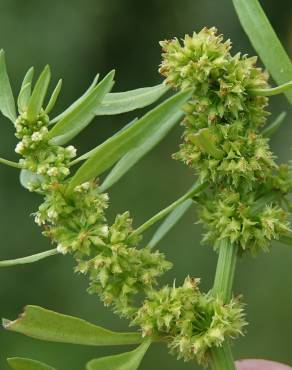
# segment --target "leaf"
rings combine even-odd
[[[127,352],[121,354],[104,357],[98,359],[94,359],[87,363],[86,370],[137,370],[143,358],[151,343],[151,340],[147,339],[137,348],[133,351]]]
[[[57,249],[52,249],[47,251],[38,253],[30,256],[20,258],[9,260],[0,261],[0,268],[3,267],[9,267],[19,265],[27,264],[37,262],[45,258],[58,254],[58,253]]]
[[[59,121],[63,118],[69,113],[78,105],[82,102],[81,101],[85,99],[87,95],[91,92],[96,85],[99,78],[99,74],[97,74],[89,87],[80,98],[79,98],[72,104],[63,112],[50,121],[50,125]]]
[[[241,23],[252,44],[275,81],[279,84],[282,84],[292,79],[292,63],[271,25],[262,8],[258,0],[233,0],[233,2]],[[292,104],[292,91],[285,91],[285,94],[291,104]]]
[[[142,339],[140,333],[122,333],[114,332],[92,324],[81,319],[74,317],[65,315],[36,306],[26,306],[23,314],[19,316],[19,318],[14,321],[3,319],[3,325],[5,329],[23,334],[36,339],[54,342],[59,342],[85,345],[92,346],[119,345],[132,344],[141,343]]]
[[[96,148],[94,150],[91,156],[78,170],[69,183],[68,192],[72,191],[76,186],[91,179],[96,177],[110,167],[130,150],[143,143],[147,140],[150,135],[164,122],[169,120],[191,96],[191,90],[185,90],[187,91],[180,92],[162,103],[157,107],[153,109],[140,119],[125,130],[121,131],[119,135],[116,135],[110,138]]]
[[[20,113],[26,111],[31,93],[31,91],[32,81],[34,73],[34,67],[31,67],[27,72],[23,80],[20,90],[17,102],[18,106],[18,109]]]
[[[30,190],[30,188],[29,184],[31,183],[35,183],[41,185],[43,181],[44,181],[42,176],[25,169],[22,169],[20,172],[20,182],[23,187],[29,190]]]
[[[223,157],[224,153],[221,149],[217,148],[215,143],[214,138],[211,133],[209,128],[204,128],[199,130],[196,134],[193,134],[190,138],[190,140],[196,144],[198,146],[205,152],[217,159],[221,159]]]
[[[270,137],[274,135],[278,130],[282,124],[287,115],[287,112],[283,111],[276,117],[276,119],[262,130],[261,135],[265,137]]]
[[[151,87],[141,88],[124,92],[115,93],[111,93],[107,94],[101,104],[96,111],[96,115],[113,115],[128,112],[137,109],[145,107],[153,103],[157,100],[169,90],[169,88],[162,84]]]
[[[168,133],[174,126],[183,115],[183,112],[176,112],[170,119],[162,121],[158,127],[157,130],[153,130],[145,140],[144,142],[137,146],[132,149],[127,153],[122,158],[115,166],[106,178],[102,184],[100,188],[101,192],[105,191],[114,184],[135,164],[145,155],[159,143]]]
[[[34,360],[26,358],[15,357],[13,358],[8,358],[7,361],[10,367],[15,370],[56,370],[56,369],[44,363]]]
[[[0,110],[4,116],[8,118],[14,123],[16,119],[16,115],[15,104],[13,95],[8,75],[6,67],[5,58],[5,54],[4,50],[0,50],[0,105]]]
[[[54,107],[57,99],[61,90],[62,84],[62,79],[60,79],[57,84],[46,107],[45,109],[45,113],[48,114],[49,114]]]
[[[89,158],[95,153],[95,149],[97,148],[95,148],[91,150],[82,155],[74,160],[70,163],[71,166],[74,165],[79,162]],[[111,137],[118,135],[123,131],[125,130],[132,125],[139,119],[136,118],[134,119],[124,126]]]
[[[98,85],[87,94],[85,98],[80,100],[80,103],[75,105],[74,109],[71,110],[50,130],[49,135],[50,142],[55,145],[61,145],[66,143],[73,138],[89,124],[95,116],[95,112],[98,106],[101,102],[104,97],[111,89],[113,85],[114,71],[111,71]]]
[[[191,199],[187,199],[186,201],[181,204],[170,213],[164,221],[159,227],[156,231],[148,244],[148,247],[153,248],[160,242],[163,238],[175,225],[183,216],[191,206],[192,206],[193,202]]]
[[[32,122],[36,120],[40,112],[44,102],[48,87],[51,77],[50,66],[46,65],[39,77],[36,83],[31,95],[29,99],[27,110],[27,118],[29,122]]]

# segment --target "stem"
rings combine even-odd
[[[5,158],[0,158],[0,163],[4,164],[8,166],[20,169],[22,168],[20,164],[19,163],[4,159]]]
[[[57,249],[53,249],[43,252],[39,253],[29,256],[11,260],[8,260],[0,261],[0,267],[10,267],[12,266],[26,264],[36,262],[43,259],[53,255],[59,254],[58,253]]]
[[[192,189],[180,198],[161,211],[159,212],[140,226],[135,230],[133,232],[130,236],[135,236],[140,234],[167,215],[173,210],[186,200],[192,197],[196,194],[199,193],[207,187],[208,185],[206,182],[198,184],[195,184]]]
[[[228,303],[231,299],[233,282],[237,257],[237,246],[233,245],[226,239],[221,241],[219,249],[219,254],[216,271],[212,293],[216,296],[221,298],[224,303]],[[212,348],[210,351],[211,365],[213,370],[235,370],[235,367],[233,358],[229,343],[226,339],[223,345],[219,348]]]
[[[255,89],[248,91],[253,95],[270,96],[280,94],[292,88],[292,81],[290,81],[288,82],[276,87],[267,89]]]
[[[236,370],[233,359],[232,354],[230,347],[229,342],[225,341],[223,345],[219,348],[218,347],[211,350],[211,366],[213,370]]]
[[[280,236],[278,241],[282,243],[287,245],[292,246],[292,236],[290,235],[291,236],[286,235],[282,235]]]

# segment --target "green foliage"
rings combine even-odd
[[[161,42],[164,57],[159,70],[166,79],[164,84],[125,92],[111,93],[114,75],[113,70],[98,84],[98,74],[86,92],[63,112],[51,120],[49,116],[61,91],[62,79],[58,82],[47,104],[45,102],[51,75],[49,66],[45,67],[32,90],[33,68],[29,69],[23,80],[17,101],[20,116],[16,117],[15,105],[5,65],[4,52],[0,51],[0,109],[14,124],[19,141],[15,150],[22,157],[17,164],[0,158],[1,163],[22,169],[20,179],[25,188],[41,194],[44,200],[34,214],[36,223],[43,228],[43,233],[57,246],[53,250],[14,260],[0,262],[0,267],[33,262],[57,253],[72,255],[76,264],[75,271],[88,276],[90,293],[97,294],[104,304],[140,328],[138,333],[116,333],[76,318],[33,306],[27,306],[23,314],[15,321],[3,320],[6,329],[42,340],[96,346],[143,343],[133,351],[92,360],[86,366],[87,370],[136,370],[152,341],[163,341],[177,357],[207,365],[211,361],[214,370],[225,368],[235,369],[227,339],[241,335],[246,324],[242,302],[231,293],[237,253],[268,251],[272,240],[279,239],[290,244],[288,214],[292,208],[288,196],[292,191],[292,178],[289,165],[278,165],[270,148],[268,139],[281,124],[284,115],[262,130],[267,118],[268,96],[286,91],[292,83],[269,89],[268,75],[256,66],[256,58],[240,54],[232,55],[230,41],[224,41],[215,28],[205,29],[186,37],[181,42],[177,39]],[[180,150],[174,156],[195,170],[199,180],[186,194],[135,229],[129,212],[118,214],[112,224],[108,222],[106,211],[109,201],[108,195],[103,193],[167,135],[170,130],[183,115],[182,108],[185,116],[182,122],[185,129]],[[166,286],[157,288],[161,276],[173,266],[161,252],[152,250],[165,234],[174,226],[193,203],[197,203],[199,220],[207,230],[203,240],[212,244],[220,254],[213,288],[205,294],[198,289],[199,279],[187,277],[181,286]],[[290,67],[284,52],[257,2],[253,1],[245,3],[234,0],[243,24],[248,30],[256,47],[278,81],[285,80]],[[72,146],[63,146],[87,127],[96,115],[111,115],[127,112],[150,105],[168,91],[169,87],[181,90],[92,150],[76,159],[76,149]],[[14,370],[54,369],[37,361],[19,358],[7,360]],[[139,246],[143,231],[169,214],[167,218],[145,248]],[[273,59],[254,24],[263,26],[263,35],[271,37],[274,53],[279,52]],[[97,177],[114,165],[113,169],[99,188]],[[71,166],[86,160],[71,177]],[[279,74],[276,65],[284,67]]]
[[[156,101],[168,91],[168,87],[161,84],[160,85],[132,90],[125,92],[115,93],[111,93],[107,94],[105,98],[97,109],[96,111],[96,115],[112,115],[119,114],[135,110],[149,105]]]
[[[144,142],[161,123],[164,124],[169,121],[182,105],[190,96],[190,91],[186,91],[177,94],[153,109],[140,119],[118,134],[113,136],[93,150],[89,158],[78,170],[71,180],[69,184],[68,192],[72,192],[73,189],[80,184],[98,176],[103,172],[114,164],[118,160],[122,157],[131,149]]]
[[[5,54],[3,50],[0,50],[0,87],[1,85],[0,94],[0,110],[4,116],[8,118],[14,123],[16,119],[15,103],[9,79],[6,68],[5,58]]]
[[[26,358],[15,357],[13,358],[6,359],[11,369],[16,370],[56,370],[56,369],[48,365],[38,361]]]
[[[24,312],[15,321],[3,320],[3,325],[7,330],[23,334],[30,337],[51,342],[58,342],[96,346],[121,345],[141,343],[142,339],[140,333],[120,333],[111,331],[95,325],[78,318],[62,314],[36,306],[26,306]]]
[[[151,343],[151,340],[145,340],[138,348],[130,352],[122,353],[122,354],[105,357],[91,360],[86,366],[86,370],[126,370],[124,369],[131,370],[137,370],[145,354]]]
[[[258,0],[233,0],[234,6],[238,14],[240,21],[252,44],[270,73],[274,79],[278,84],[282,84],[292,79],[292,63],[290,59],[274,31],[261,6]],[[292,103],[292,92],[288,90],[285,94],[291,105]]]
[[[106,94],[110,91],[113,86],[114,71],[112,71],[95,87],[77,104],[74,108],[58,121],[56,125],[49,131],[48,137],[51,143],[55,145],[61,145],[66,143],[76,136],[80,132],[90,123],[95,116],[95,112],[98,106],[101,102]]]

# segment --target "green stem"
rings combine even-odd
[[[11,260],[8,260],[0,261],[0,267],[10,267],[12,266],[26,264],[36,262],[43,259],[48,257],[54,255],[58,254],[57,249],[54,249],[39,253],[29,256]]]
[[[0,158],[0,163],[4,164],[8,166],[20,169],[22,168],[20,164],[19,163],[4,159],[5,158]]]
[[[270,138],[280,127],[284,120],[287,115],[287,112],[283,111],[284,112],[280,113],[274,121],[262,130],[261,135],[264,137]]]
[[[280,242],[287,245],[292,246],[292,236],[285,235],[281,235],[279,238],[279,242]]]
[[[219,254],[216,271],[212,293],[213,295],[222,299],[224,303],[228,303],[232,296],[232,289],[237,257],[237,246],[233,245],[226,239],[221,241],[219,249]],[[224,343],[221,348],[212,348],[210,352],[211,364],[213,370],[235,370],[235,367],[233,358],[229,343],[226,339]]]
[[[288,90],[292,88],[292,81],[290,81],[288,82],[276,87],[267,89],[254,89],[249,91],[252,95],[271,96],[283,93]]]
[[[213,370],[236,370],[231,350],[229,343],[226,340],[222,346],[223,347],[212,349],[211,354],[211,366]]]
[[[180,198],[161,211],[159,212],[140,226],[135,230],[133,232],[130,236],[135,236],[140,234],[157,222],[159,221],[167,215],[186,200],[190,198],[204,190],[208,185],[206,182],[198,184],[195,184],[192,189]]]

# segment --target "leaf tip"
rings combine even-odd
[[[9,329],[11,322],[11,321],[5,318],[2,318],[2,325],[4,329]]]

